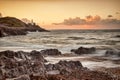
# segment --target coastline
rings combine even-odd
[[[10,50],[0,52],[0,57],[1,61],[9,59],[10,63],[12,61],[12,65],[8,64],[8,61],[6,65],[6,62],[2,63],[1,64],[1,69],[5,71],[6,70],[10,72],[2,72],[2,74],[1,79],[5,78],[7,80],[11,79],[12,80],[30,79],[31,80],[33,77],[33,79],[37,80],[44,77],[44,78],[48,78],[53,77],[53,79],[51,80],[57,80],[64,79],[62,80],[67,80],[69,79],[66,79],[68,75],[71,75],[72,78],[68,77],[70,78],[69,80],[73,80],[74,77],[74,80],[82,79],[94,79],[94,78],[98,80],[100,79],[101,80],[119,80],[120,78],[119,74],[120,70],[120,63],[115,63],[111,65],[110,62],[112,62],[115,60],[107,56],[88,56],[90,53],[91,55],[94,54],[90,52],[89,54],[84,53],[81,55],[73,53],[63,54],[58,50],[56,49],[45,49],[47,50],[36,51],[34,50],[29,52],[19,51],[16,52],[12,51],[8,51]],[[18,67],[24,67],[24,64],[27,68],[30,64],[31,65],[28,69],[22,68],[20,72],[16,70],[20,68]],[[82,77],[75,77],[72,73],[76,72],[74,73],[81,73],[79,74],[81,75],[77,74],[76,76],[80,76]],[[26,72],[27,70],[28,72],[29,68],[32,68],[33,68],[33,69],[32,73],[30,70],[30,73]],[[85,51],[89,52],[89,50],[87,50],[92,48],[87,48],[83,47],[83,49],[88,49]],[[21,63],[22,62],[23,64],[20,66],[14,64],[19,63]],[[25,70],[26,75],[25,73],[23,76],[20,73],[23,73],[23,70]],[[13,73],[11,73],[11,70],[14,70],[16,71]],[[85,76],[88,76],[91,75],[91,77],[87,77],[85,78]],[[37,65],[32,67],[32,64],[33,64]],[[98,79],[97,79],[96,75],[99,75]],[[119,58],[118,57],[118,62],[120,62]],[[77,48],[82,50],[79,51],[82,51],[83,50],[80,48]],[[75,68],[73,70],[73,64]],[[6,66],[6,68],[2,67],[2,66]],[[35,73],[34,70],[35,67],[36,68]],[[48,79],[42,79],[45,80],[50,80]],[[81,74],[84,74],[83,77]],[[115,54],[110,55],[111,56]],[[12,60],[14,60],[14,62],[13,62]],[[14,67],[15,65],[16,67],[16,68]],[[64,68],[65,72],[63,70]],[[27,60],[27,64],[26,62]],[[42,72],[41,70],[42,68]],[[31,77],[32,74],[32,78]],[[94,74],[95,73],[97,74]],[[8,75],[9,74],[11,75]],[[92,76],[93,75],[95,76]],[[56,78],[57,77],[59,78]]]

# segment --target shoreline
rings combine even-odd
[[[120,78],[120,59],[116,57],[115,57],[115,61],[112,56],[111,58],[108,56],[96,56],[94,54],[89,51],[93,48],[81,48],[81,47],[75,50],[77,50],[83,51],[81,50],[84,49],[90,54],[83,54],[82,52],[82,55],[73,53],[62,54],[59,50],[55,49],[47,49],[39,51],[33,50],[29,52],[19,51],[11,51],[9,50],[0,52],[0,71],[2,71],[2,75],[4,76],[0,76],[1,79],[5,77],[6,79],[7,80],[24,80],[22,79],[32,80],[32,78],[36,80],[39,80],[34,78],[39,78],[43,77],[49,79],[42,79],[45,80],[49,80],[50,77],[54,77],[52,80],[61,80],[59,79],[67,80],[67,77],[71,75],[70,79],[68,80],[73,80],[74,77],[74,79],[74,80],[83,79],[97,79],[97,78],[101,80],[119,80]],[[79,73],[74,76],[72,73]],[[88,76],[91,75],[91,77],[87,77],[85,78],[83,77]],[[31,68],[33,70],[29,72],[28,72]],[[116,60],[118,60],[118,63],[113,63],[117,61]],[[94,56],[87,56],[89,55],[94,55]],[[76,76],[82,76],[80,77],[75,77]],[[16,64],[19,63],[19,65]],[[23,75],[20,74],[23,73]],[[99,75],[99,77],[96,76]],[[60,78],[56,78],[56,77],[58,77]],[[9,64],[8,62],[9,60]],[[19,70],[20,68],[20,72]]]

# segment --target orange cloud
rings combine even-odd
[[[96,16],[92,16],[90,15],[85,17],[87,18],[85,19],[87,24],[94,24],[100,21],[101,19],[101,17],[97,15]]]
[[[95,16],[93,16],[89,15],[88,17],[87,15],[85,19],[82,19],[79,17],[74,18],[64,19],[64,21],[60,23],[52,23],[55,25],[120,25],[120,20],[111,18],[105,19],[101,19],[101,17],[97,15]]]

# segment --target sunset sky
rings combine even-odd
[[[0,12],[2,15],[3,16],[9,16],[16,17],[20,19],[26,18],[29,20],[33,19],[34,22],[47,29],[113,29],[115,28],[120,29],[120,0],[0,0]]]

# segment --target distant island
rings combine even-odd
[[[13,35],[26,35],[28,31],[34,32],[37,31],[41,32],[46,31],[48,31],[42,28],[38,25],[37,26],[34,22],[26,24],[26,23],[14,17],[1,17],[0,20],[0,37],[3,37]]]

